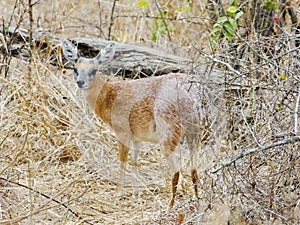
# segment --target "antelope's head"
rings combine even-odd
[[[79,56],[77,47],[74,46],[71,42],[67,41],[62,41],[62,47],[63,53],[66,59],[74,65],[74,75],[77,85],[81,89],[89,89],[92,83],[96,76],[98,69],[104,64],[112,60],[115,53],[115,43],[110,43],[100,51],[96,57],[90,59]]]

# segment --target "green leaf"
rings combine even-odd
[[[287,76],[283,74],[278,77],[282,80],[286,80],[287,78]]]
[[[221,26],[223,25],[218,24],[218,26],[214,26],[212,32],[210,33],[215,33],[221,31],[223,27]]]
[[[172,27],[173,26],[169,25],[167,27],[168,32],[172,33],[170,32],[172,32]]]
[[[152,34],[151,40],[154,41],[158,40],[157,39],[157,31],[154,31]]]
[[[6,31],[10,28],[8,26],[4,26],[4,30]]]
[[[165,27],[161,27],[159,30],[159,31],[163,36],[166,32],[166,31]]]
[[[221,16],[223,17],[219,17],[217,21],[217,23],[222,24],[228,20],[226,16]]]
[[[275,108],[276,111],[280,111],[282,109],[282,105],[277,105]]]
[[[227,13],[230,15],[233,15],[237,13],[238,9],[236,6],[231,6],[227,9]]]
[[[179,12],[190,12],[191,10],[191,6],[189,5],[184,5],[186,6],[179,7],[174,11],[178,13]]]
[[[225,34],[227,37],[233,37],[235,34],[234,29],[230,23],[226,22],[225,24],[224,22],[224,30],[226,31]]]
[[[235,16],[234,19],[237,20],[243,15],[244,15],[244,12],[243,11],[239,11]]]
[[[213,30],[217,29],[221,30],[218,28],[222,28],[223,26],[223,25],[219,23],[215,23],[213,27]]]
[[[219,34],[212,36],[212,37],[210,41],[211,45],[212,44],[216,43],[219,39],[220,38],[220,34]]]
[[[236,20],[231,18],[229,18],[229,21],[235,31],[236,28],[238,28],[238,24]]]
[[[278,6],[277,1],[273,0],[264,0],[263,4],[263,8],[265,9],[272,10],[277,10],[278,8]]]
[[[158,13],[157,12],[156,17],[166,19],[164,18],[168,18],[167,17],[166,13],[160,13],[162,14]],[[163,19],[158,19],[161,20]]]
[[[144,0],[142,0],[138,2],[138,7],[140,8],[144,8],[149,6],[149,2]]]

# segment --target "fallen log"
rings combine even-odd
[[[173,55],[147,47],[117,43],[116,44],[116,56],[113,62],[105,66],[105,70],[101,71],[105,74],[116,73],[125,77],[143,77],[166,74],[173,72],[191,73],[192,69],[192,60],[178,56]],[[50,32],[38,31],[33,34],[33,39],[32,48],[30,48],[29,40],[30,32],[23,28],[6,27],[2,29],[0,33],[0,39],[3,41],[0,44],[0,51],[2,54],[6,54],[26,60],[30,57],[30,49],[32,49],[39,54],[39,58],[55,66],[62,66],[66,62],[61,54],[58,54],[59,46],[62,41],[60,38],[53,36]],[[75,38],[70,40],[77,46],[82,57],[92,57],[96,55],[103,46],[107,45],[108,41],[101,39]],[[65,67],[70,67],[67,63]]]

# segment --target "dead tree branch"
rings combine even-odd
[[[288,138],[275,142],[268,144],[255,148],[240,152],[239,154],[232,158],[226,161],[220,163],[222,164],[214,170],[213,169],[212,173],[216,173],[224,167],[228,167],[229,166],[236,161],[240,159],[253,153],[261,152],[262,151],[279,146],[280,146],[296,142],[300,141],[300,136],[295,136]]]

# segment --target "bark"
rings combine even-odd
[[[165,52],[142,46],[131,45],[116,43],[116,55],[113,61],[105,66],[105,70],[101,71],[105,74],[116,73],[125,77],[143,77],[166,74],[173,72],[191,73],[193,69],[192,65],[193,61],[189,59],[165,53]],[[13,57],[21,58],[24,60],[29,60],[30,56],[30,47],[29,45],[30,33],[27,29],[9,27],[6,29],[2,29],[0,33],[0,52],[3,54],[8,54]],[[57,66],[69,68],[71,67],[63,57],[60,51],[59,44],[63,41],[49,32],[34,32],[33,42],[35,53],[39,54],[39,58],[45,62]],[[110,42],[102,39],[75,38],[71,40],[76,46],[77,44],[81,56],[88,57],[93,57],[98,53],[98,51]],[[201,71],[206,71],[206,66],[201,66],[196,70]]]

